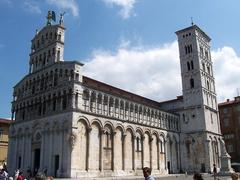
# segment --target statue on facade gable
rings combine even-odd
[[[59,23],[61,25],[63,25],[64,21],[64,18],[65,12],[61,13],[60,12],[60,16]]]
[[[48,11],[48,14],[46,18],[47,18],[47,25],[46,23],[47,26],[52,24],[52,21],[54,21],[55,23],[56,19],[56,15],[54,11]]]

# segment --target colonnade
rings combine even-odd
[[[178,131],[180,130],[179,123],[179,116],[160,110],[156,107],[152,107],[139,103],[134,102],[101,92],[95,91],[88,88],[83,89],[83,101],[82,106],[85,111],[103,115],[119,119],[136,123],[143,124],[151,126],[165,129],[169,130]]]
[[[143,167],[147,166],[152,168],[154,174],[166,174],[170,170],[173,172],[179,172],[179,160],[178,162],[179,154],[178,147],[179,145],[174,135],[171,138],[158,130],[152,130],[141,127],[134,127],[130,125],[124,127],[119,124],[114,126],[109,122],[103,126],[101,122],[97,120],[92,120],[91,125],[82,118],[78,123],[76,128],[72,135],[74,140],[72,155],[72,168],[73,170],[71,175],[74,177],[83,175],[90,172],[94,175],[99,175],[99,173],[110,172],[114,175],[123,174],[135,174],[142,173],[141,171]]]

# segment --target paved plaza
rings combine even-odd
[[[156,180],[191,180],[193,179],[193,175],[189,175],[178,174],[174,175],[170,175],[158,177],[154,177],[155,179]],[[132,177],[111,177],[105,178],[107,177],[99,178],[83,178],[86,180],[86,179],[89,180],[143,180],[145,179],[141,176],[134,176],[136,177],[130,176]],[[214,180],[213,176],[209,174],[204,174],[203,177],[203,179],[208,180]],[[220,180],[231,180],[231,177],[229,176],[217,176],[217,179]],[[59,180],[68,180],[65,178],[59,178]],[[80,179],[84,179],[82,178],[77,178]],[[70,178],[73,179],[75,178]]]

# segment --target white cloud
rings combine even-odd
[[[136,0],[102,0],[104,3],[110,6],[111,6],[115,5],[120,7],[121,9],[119,13],[120,16],[124,19],[125,19],[129,18],[132,12],[133,7],[134,9],[134,5],[136,2]]]
[[[233,99],[233,97],[237,96],[237,88],[240,88],[240,58],[236,53],[233,48],[229,47],[224,47],[212,52],[212,55],[213,63],[216,85],[217,93],[219,102],[223,102],[227,99]]]
[[[107,51],[101,50],[93,52],[92,57],[85,62],[84,71],[84,75],[120,88],[152,99],[158,101],[168,100],[182,94],[181,76],[180,69],[180,64],[177,41],[161,46],[150,48],[142,47],[144,46],[131,48],[130,47],[131,42],[123,39],[116,53],[114,53]],[[240,88],[240,58],[232,48],[228,47],[223,47],[223,48],[212,51],[212,56],[217,93],[219,102],[223,102],[228,98],[232,99],[236,95],[236,88]]]
[[[29,0],[25,0],[24,3],[24,8],[27,12],[28,11],[32,13],[41,14],[41,10],[38,4],[34,1]]]
[[[176,40],[175,42],[158,47],[150,48],[140,47],[128,48],[121,45],[116,54],[113,54],[107,51],[95,51],[92,58],[85,63],[85,74],[90,77],[120,88],[152,99],[159,100],[164,100],[173,98],[177,95],[181,95],[181,87],[180,68],[178,56],[178,48]],[[126,44],[129,45],[128,40]]]
[[[61,10],[66,10],[66,12],[69,8],[70,9],[73,15],[73,16],[77,17],[79,14],[79,8],[77,3],[76,0],[46,0],[47,3],[51,5],[54,5]]]

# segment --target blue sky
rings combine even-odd
[[[240,87],[240,75],[239,71],[240,65],[240,21],[239,0],[166,0],[0,0],[0,15],[1,19],[0,38],[0,117],[5,118],[10,117],[10,113],[13,87],[22,77],[28,73],[28,65],[31,42],[36,29],[41,29],[46,23],[45,17],[48,10],[54,10],[58,16],[60,12],[66,11],[64,20],[66,29],[64,60],[78,60],[85,63],[83,74],[118,87],[150,98],[159,101],[173,98],[181,94],[181,84],[177,42],[175,32],[190,25],[191,19],[212,38],[212,55],[219,103],[228,98],[232,99],[237,93],[236,89]]]

